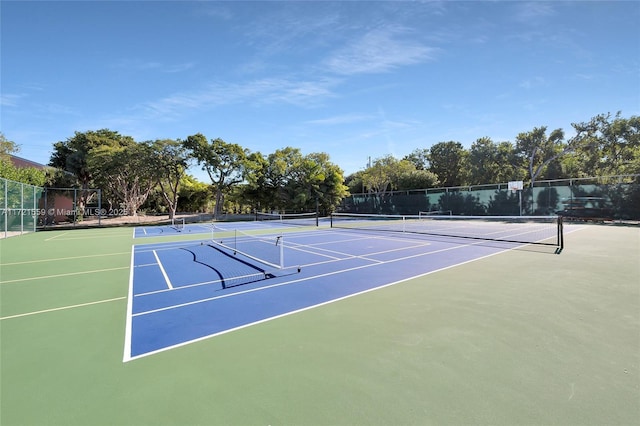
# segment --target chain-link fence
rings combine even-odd
[[[344,199],[337,210],[341,212],[380,214],[417,214],[421,212],[439,212],[443,214],[462,215],[551,215],[560,214],[566,217],[580,219],[599,219],[640,220],[640,175],[623,175],[621,176],[540,181],[535,182],[533,186],[525,184],[522,191],[510,191],[507,183],[491,185],[485,185],[388,192],[384,194],[367,193],[363,194],[354,194]]]
[[[0,178],[0,238],[5,238],[55,226],[101,225],[101,217],[116,213],[108,212],[102,208],[101,199],[101,191],[97,189],[61,188],[44,188]]]
[[[39,204],[40,208],[39,226],[46,228],[56,226],[78,226],[101,225],[101,217],[114,214],[102,208],[101,191],[99,189],[61,188],[44,188],[41,199]]]
[[[14,235],[19,235],[29,232],[35,232],[37,228],[40,211],[39,202],[43,193],[43,188],[31,185],[0,178],[0,237],[4,238]]]

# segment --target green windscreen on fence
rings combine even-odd
[[[542,181],[526,184],[521,191],[511,191],[506,183],[500,184],[385,192],[354,194],[343,199],[338,212],[373,214],[418,214],[418,212],[446,212],[453,215],[486,215],[505,216],[528,215],[559,215],[571,219],[601,219],[640,220],[640,174],[620,176]]]
[[[0,237],[5,238],[9,236],[22,234],[28,232],[34,232],[38,226],[39,208],[39,201],[43,192],[43,188],[31,185],[13,181],[1,178],[0,181]]]

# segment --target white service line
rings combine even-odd
[[[155,250],[153,250],[153,253],[157,261],[158,265],[165,280],[169,288],[169,289],[173,289],[175,287],[173,287],[169,278],[157,254]]]
[[[9,319],[22,317],[58,311],[71,309],[81,307],[94,305],[104,303],[126,299],[126,296],[91,302],[67,306],[36,311],[19,314],[12,315],[4,317],[0,317],[0,320],[5,320]]]

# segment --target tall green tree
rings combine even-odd
[[[344,182],[348,189],[351,194],[355,194],[364,193],[365,191],[363,179],[364,170],[360,170],[345,177]]]
[[[300,162],[302,158],[301,150],[297,148],[287,147],[277,150],[267,156],[267,167],[265,171],[265,182],[266,184],[265,193],[270,197],[269,208],[279,211],[285,211],[293,205],[294,190],[294,185],[292,184],[294,165]]]
[[[259,153],[252,153],[247,157],[245,183],[242,194],[246,201],[250,202],[257,211],[304,212],[316,211],[316,207],[324,213],[331,213],[347,193],[342,170],[330,161],[329,155],[325,153],[315,153],[303,155],[299,148],[285,147],[265,156]]]
[[[397,189],[400,183],[401,177],[416,170],[414,164],[407,160],[398,160],[390,154],[374,160],[371,167],[365,169],[362,178],[364,185],[368,191],[383,196],[389,191]]]
[[[78,203],[78,210],[83,212],[86,204],[95,193],[87,191],[93,183],[94,176],[94,172],[100,168],[89,168],[88,163],[89,157],[93,151],[99,148],[115,148],[127,146],[134,142],[133,138],[119,134],[118,132],[107,129],[102,129],[97,131],[77,132],[71,137],[66,140],[54,143],[49,165],[62,170],[71,174],[76,177],[76,183],[82,190],[80,193]]]
[[[462,186],[468,184],[468,169],[469,165],[468,160],[469,153],[464,148],[461,142],[449,141],[436,143],[430,149],[429,154],[430,166],[429,170],[436,174],[441,185],[449,187],[458,186]]]
[[[411,162],[415,166],[416,170],[428,170],[430,165],[429,160],[429,149],[424,148],[420,149],[416,149],[402,159]]]
[[[96,180],[122,203],[128,215],[137,216],[138,210],[145,202],[157,183],[156,170],[154,166],[154,154],[152,146],[146,143],[137,143],[132,140],[122,146],[112,146],[104,145],[92,149],[87,159],[87,169],[92,175],[96,176]]]
[[[306,155],[300,159],[299,163],[293,165],[294,172],[293,177],[290,181],[297,189],[296,197],[294,199],[294,208],[304,212],[313,211],[317,208],[326,214],[334,211],[336,206],[340,203],[341,199],[348,194],[347,188],[343,183],[344,179],[342,170],[336,165],[331,162],[328,154],[320,152]]]
[[[180,193],[179,188],[188,166],[189,154],[187,149],[181,141],[166,139],[149,142],[152,155],[152,165],[159,190],[166,204],[170,219],[173,219],[177,211]]]
[[[178,200],[178,208],[183,211],[196,212],[206,212],[209,205],[212,201],[212,196],[209,184],[200,182],[190,175],[184,175],[178,188],[180,193]]]
[[[251,206],[252,210],[256,211],[260,211],[266,208],[271,208],[270,203],[273,194],[269,192],[267,175],[269,166],[267,158],[259,152],[248,153],[248,155],[245,160],[244,171],[244,176],[245,182],[238,194],[239,197],[243,198],[245,203]]]
[[[532,131],[520,133],[516,138],[516,154],[521,160],[523,165],[526,169],[532,186],[537,179],[544,171],[549,164],[570,152],[574,149],[572,145],[564,143],[564,133],[562,129],[555,129],[548,137],[546,133],[547,129],[544,125],[533,129]]]
[[[483,137],[476,140],[471,146],[469,152],[469,183],[473,185],[507,182],[513,180],[521,180],[522,174],[518,170],[514,146],[509,142],[494,143],[489,137]]]
[[[233,186],[243,181],[243,169],[248,151],[237,144],[228,143],[219,138],[213,139],[209,143],[204,135],[198,134],[190,136],[184,141],[184,146],[191,151],[191,154],[207,173],[211,180],[216,195],[214,216],[218,217],[222,210],[224,194]]]
[[[570,168],[574,175],[595,176],[602,176],[624,174],[635,174],[640,173],[640,116],[634,116],[624,119],[619,111],[613,118],[610,113],[597,115],[587,122],[577,123],[572,124],[576,134],[572,139],[572,145],[575,149],[571,156],[565,161],[564,166]]]

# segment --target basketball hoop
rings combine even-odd
[[[511,192],[522,191],[523,189],[523,181],[512,181],[508,182],[508,190],[513,191]]]

